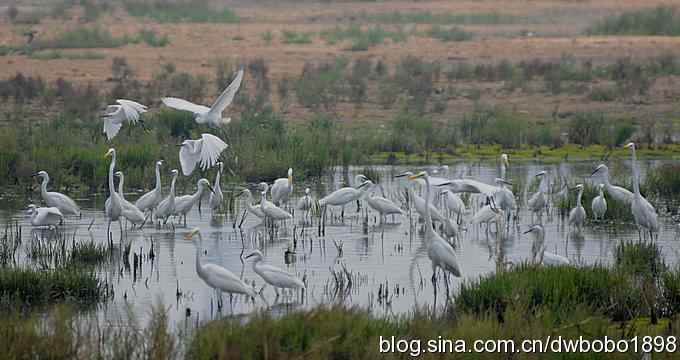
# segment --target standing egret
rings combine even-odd
[[[50,179],[48,173],[45,171],[40,171],[32,176],[34,176],[42,178],[41,189],[41,195],[45,203],[49,207],[55,207],[59,209],[63,215],[74,215],[81,216],[81,211],[77,205],[70,197],[58,192],[47,192],[47,185]]]
[[[263,263],[264,256],[259,250],[255,250],[245,258],[247,259],[253,258],[253,270],[268,284],[274,287],[277,298],[279,295],[278,289],[294,289],[305,288],[304,282],[292,274],[274,266]]]
[[[305,191],[305,195],[298,200],[297,206],[296,206],[298,210],[300,210],[304,212],[305,218],[308,217],[313,205],[313,200],[311,196],[311,192],[310,188],[306,188]]]
[[[209,204],[212,211],[219,209],[223,201],[223,194],[221,189],[220,180],[221,174],[223,170],[223,164],[220,160],[218,163],[218,171],[216,175],[214,184],[209,199]]]
[[[119,183],[118,190],[117,194],[120,202],[121,210],[121,215],[129,221],[134,225],[138,225],[140,226],[144,223],[145,219],[144,213],[133,204],[125,199],[123,190],[124,182],[124,175],[121,171],[117,171],[114,175],[119,177]],[[105,203],[105,211],[107,214],[110,210],[112,197],[110,196]]]
[[[186,220],[188,212],[192,209],[194,205],[198,203],[202,198],[206,188],[214,193],[214,191],[208,180],[204,178],[200,178],[197,183],[197,191],[193,194],[180,196],[175,198],[174,215],[184,218],[184,226],[186,226]]]
[[[640,194],[639,181],[639,170],[637,166],[636,153],[636,149],[635,144],[632,142],[624,146],[631,149],[632,172],[634,192],[631,204],[631,210],[639,230],[643,228],[648,231],[652,240],[654,240],[654,234],[659,231],[658,215],[654,207]]]
[[[182,99],[171,97],[165,97],[160,100],[167,106],[179,110],[192,112],[195,116],[195,121],[200,124],[207,124],[213,127],[217,127],[228,124],[232,118],[223,118],[222,114],[226,107],[231,104],[239,88],[245,71],[241,68],[238,72],[235,78],[225,90],[223,91],[210,108],[202,105],[198,105]]]
[[[244,294],[254,299],[258,295],[253,287],[246,283],[233,273],[225,268],[215,264],[202,264],[200,257],[200,249],[202,242],[202,236],[199,228],[195,228],[184,237],[190,241],[196,234],[199,240],[199,244],[194,243],[196,249],[195,254],[195,265],[198,276],[209,286],[217,291],[229,293],[230,295],[237,294]]]
[[[283,221],[287,220],[292,219],[292,215],[286,211],[280,208],[273,203],[267,200],[267,194],[269,187],[266,183],[262,183],[259,185],[263,186],[262,196],[261,203],[261,209],[265,215],[265,217],[270,219],[273,221]]]
[[[461,277],[461,272],[456,257],[455,252],[452,246],[434,231],[432,224],[432,218],[430,214],[430,185],[427,172],[423,171],[416,175],[409,176],[408,179],[413,181],[422,178],[425,182],[426,186],[425,209],[425,232],[424,236],[428,249],[428,256],[431,261],[433,273],[432,279],[433,285],[436,281],[436,271],[439,267],[444,271],[446,283],[448,284],[448,278],[445,272],[449,272],[456,277]]]
[[[103,131],[106,135],[109,141],[115,137],[125,121],[136,124],[140,118],[140,114],[147,112],[147,107],[134,101],[121,99],[115,100],[119,105],[109,105],[107,108],[105,113],[102,118],[104,120]]]
[[[570,226],[576,226],[578,232],[580,232],[585,222],[586,217],[586,213],[584,207],[582,206],[583,184],[577,184],[572,190],[578,191],[576,203],[576,206],[570,211],[568,221]]]
[[[199,140],[184,140],[180,145],[179,157],[182,171],[185,176],[189,176],[193,171],[198,163],[203,171],[210,168],[216,164],[221,153],[228,145],[218,137],[213,135],[204,133]]]
[[[368,196],[366,200],[369,206],[380,214],[381,223],[386,222],[386,216],[395,214],[404,215],[404,211],[400,207],[390,200],[384,197],[380,196],[376,196],[373,191],[379,185],[371,183],[373,181],[368,180],[369,185],[366,185],[371,187],[368,191]]]
[[[318,203],[320,207],[324,208],[328,206],[340,206],[342,209],[341,216],[344,220],[344,210],[346,205],[354,201],[359,201],[365,192],[366,186],[369,182],[365,181],[361,184],[356,187],[344,187],[334,191],[321,199],[320,199]]]
[[[464,203],[458,194],[454,194],[451,190],[448,189],[443,191],[444,199],[444,204],[449,213],[449,215],[454,214],[457,218],[457,223],[460,224],[462,219],[462,217],[466,210]]]
[[[416,194],[411,186],[407,186],[407,190],[410,201],[412,201],[416,210],[423,220],[428,212],[431,219],[442,223],[444,232],[449,237],[454,237],[458,235],[458,228],[447,217],[443,216],[435,206]],[[437,186],[451,186],[453,181],[454,180],[442,180],[437,182]],[[407,180],[414,174],[410,172],[406,172],[395,176],[397,178],[401,178],[406,177]],[[431,183],[424,182],[421,178],[417,178],[413,181],[423,186],[431,186]],[[428,176],[428,181],[430,180]]]
[[[153,209],[163,200],[161,178],[160,169],[163,163],[163,160],[158,160],[155,165],[155,175],[156,177],[155,188],[138,198],[135,204],[142,212],[150,211],[153,216]]]
[[[540,179],[538,191],[531,196],[527,203],[529,209],[532,213],[532,217],[535,213],[539,213],[539,218],[546,205],[545,191],[546,183],[545,179],[546,171],[541,171],[534,176]]]
[[[632,192],[622,187],[613,185],[610,182],[609,169],[605,164],[601,164],[595,168],[591,175],[591,177],[598,175],[603,183],[608,194],[614,199],[629,205],[632,202],[633,194]]]
[[[247,212],[251,213],[252,214],[261,219],[262,219],[266,216],[265,215],[261,208],[261,205],[253,205],[254,201],[251,191],[248,189],[243,189],[240,194],[240,196],[245,196],[246,198],[246,206]]]
[[[36,207],[33,203],[28,206],[28,213],[30,216],[30,222],[32,226],[49,226],[47,227],[56,226],[63,220],[63,216],[59,209],[55,207]]]
[[[170,216],[174,215],[175,209],[175,184],[179,173],[177,169],[173,169],[170,173],[172,176],[170,191],[166,197],[159,203],[155,210],[156,214],[156,219],[163,219],[163,223],[165,224]]]
[[[591,207],[595,220],[603,220],[607,209],[607,203],[604,194],[603,190],[605,185],[601,183],[598,186],[598,196],[592,199]]]
[[[276,179],[270,190],[272,201],[275,205],[280,206],[287,202],[293,191],[293,168],[288,168],[287,178],[282,178]]]
[[[111,201],[110,200],[110,205],[106,211],[106,215],[108,216],[107,235],[110,234],[110,226],[113,221],[118,221],[120,226],[121,236],[123,231],[122,226],[122,222],[120,221],[120,217],[122,213],[122,209],[120,197],[116,192],[113,178],[116,161],[116,152],[114,148],[110,148],[106,154],[105,157],[111,156],[112,158],[109,168],[108,178],[108,182]]]
[[[570,261],[568,258],[546,251],[545,240],[545,231],[542,225],[538,224],[537,225],[533,225],[526,231],[523,233],[533,236],[532,250],[533,260],[534,264],[542,264],[548,266],[570,265]]]

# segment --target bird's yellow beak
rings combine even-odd
[[[410,180],[414,180],[420,177],[424,176],[424,173],[422,172],[419,173],[414,175],[409,176],[408,179]]]
[[[198,228],[194,228],[194,229],[185,235],[185,240],[191,240],[195,234],[196,235],[199,231],[199,229]]]

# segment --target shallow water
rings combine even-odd
[[[100,307],[100,315],[111,321],[126,319],[129,307],[142,319],[148,317],[152,305],[160,301],[165,305],[173,322],[204,320],[231,314],[246,314],[258,309],[268,308],[275,313],[284,313],[292,309],[330,303],[341,303],[371,308],[376,314],[396,314],[410,312],[417,306],[434,306],[435,296],[431,281],[432,270],[422,243],[422,226],[414,210],[410,219],[406,216],[389,217],[386,224],[380,225],[375,213],[369,210],[367,226],[362,211],[358,213],[356,203],[348,205],[342,222],[339,209],[330,210],[324,237],[319,237],[316,216],[312,225],[306,224],[300,211],[295,214],[295,222],[280,227],[272,236],[252,214],[248,216],[240,229],[233,227],[244,206],[240,202],[236,214],[220,214],[212,216],[205,202],[201,213],[194,207],[187,219],[187,228],[180,224],[159,229],[149,224],[142,230],[127,230],[121,235],[118,224],[112,224],[113,243],[118,249],[131,242],[130,264],[134,264],[134,255],[142,254],[141,266],[136,272],[126,268],[120,258],[99,268],[100,274],[114,289],[115,297]],[[203,240],[200,244],[202,262],[220,264],[261,288],[264,282],[253,272],[251,264],[241,259],[256,247],[262,250],[268,263],[286,269],[306,279],[307,293],[276,298],[273,288],[266,287],[261,298],[253,302],[242,296],[223,296],[224,307],[218,310],[215,293],[195,274],[196,243],[185,239],[185,235],[193,226],[201,229]],[[521,234],[533,220],[524,207],[520,213],[520,222],[499,240],[494,232],[487,232],[485,227],[470,227],[458,238],[456,251],[463,278],[450,280],[450,290],[453,295],[461,283],[494,271],[499,264],[517,263],[531,258],[531,239]],[[563,219],[552,209],[540,219],[545,226],[547,249],[579,264],[610,263],[618,241],[639,239],[634,226],[588,224],[580,236],[571,234]],[[84,211],[82,219],[69,219],[60,230],[79,241],[107,242],[106,229],[107,221],[102,210],[103,197],[99,197],[79,201]],[[540,170],[547,170],[555,177],[559,171],[569,176],[571,185],[588,176],[597,162],[569,162],[561,166],[536,162],[513,162],[508,170],[508,178],[523,185]],[[436,174],[453,178],[471,176],[488,183],[499,175],[495,162],[451,163],[447,174]],[[661,212],[662,229],[658,241],[667,263],[675,264],[680,248],[671,218]],[[403,193],[393,176],[406,170],[421,170],[414,168],[384,166],[374,168],[388,197],[395,200]],[[311,187],[315,199],[337,188],[365,168],[351,168],[345,175],[340,170]],[[22,212],[3,211],[2,221],[18,221],[23,230],[23,247],[30,243],[32,234],[27,216]],[[352,285],[337,289],[335,277],[345,272],[351,273]],[[437,292],[437,307],[444,303],[445,285],[440,277]],[[648,167],[658,165],[663,160],[645,160],[640,163],[643,175]],[[629,161],[610,167],[612,171],[629,172]],[[294,204],[304,191],[304,184],[296,184]],[[155,257],[153,261],[148,257],[152,247]],[[134,200],[137,194],[129,194],[127,200]],[[33,230],[38,235],[46,230]],[[88,227],[93,218],[94,222],[89,232]],[[526,195],[515,194],[521,200]]]

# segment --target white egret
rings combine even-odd
[[[622,187],[613,185],[610,182],[609,169],[605,164],[601,164],[595,168],[591,175],[591,177],[598,175],[603,183],[608,194],[614,199],[618,201],[626,204],[630,204],[632,202],[633,194],[632,192]]]
[[[320,207],[333,206],[340,206],[342,210],[341,214],[344,219],[344,210],[346,205],[354,201],[357,201],[361,199],[365,192],[366,186],[369,182],[365,181],[356,188],[354,187],[344,187],[334,191],[321,199],[320,199],[318,203]]]
[[[228,124],[232,118],[223,118],[222,114],[226,107],[231,104],[240,86],[244,72],[242,68],[238,72],[235,78],[210,107],[195,104],[191,102],[182,99],[171,97],[165,97],[160,100],[167,106],[179,110],[192,112],[195,116],[195,121],[200,124],[207,124],[214,127],[217,127]]]
[[[604,194],[603,190],[605,185],[601,183],[598,186],[598,196],[592,199],[591,207],[593,214],[595,220],[603,220],[607,209],[607,203]]]
[[[570,210],[568,221],[571,226],[576,226],[577,230],[580,232],[585,222],[586,217],[586,213],[584,208],[582,205],[582,197],[584,188],[583,184],[578,184],[571,190],[578,191],[577,195],[576,206]]]
[[[233,273],[225,268],[215,264],[202,264],[200,257],[200,249],[202,242],[202,236],[199,228],[195,228],[184,237],[190,241],[196,234],[199,239],[199,244],[194,243],[196,249],[195,256],[196,271],[199,277],[209,286],[217,291],[229,293],[230,295],[235,294],[244,294],[254,299],[257,295],[255,289],[250,285],[246,283]]]
[[[470,224],[474,225],[484,223],[488,224],[489,222],[498,220],[498,214],[501,209],[497,208],[493,197],[487,196],[487,203],[476,212],[470,220]]]
[[[531,196],[527,203],[529,209],[532,213],[532,215],[536,213],[541,214],[544,209],[546,205],[546,199],[544,194],[546,185],[545,179],[546,171],[541,171],[534,176],[539,177],[540,181],[538,191]]]
[[[447,217],[443,216],[433,204],[416,194],[411,186],[407,186],[409,197],[412,201],[416,210],[421,218],[424,219],[428,210],[432,220],[440,222],[444,225],[444,233],[449,237],[454,237],[458,235],[458,227],[450,221]],[[431,183],[423,181],[421,178],[415,178],[416,183],[420,184],[427,187],[431,186]],[[446,181],[439,182],[437,186],[451,186],[453,181],[454,180],[444,180]],[[406,172],[394,177],[400,178],[405,177],[408,179],[414,174],[410,172]]]
[[[223,201],[223,194],[221,188],[220,182],[221,174],[223,170],[223,163],[218,161],[218,169],[209,199],[209,204],[212,211],[218,210]]]
[[[303,211],[306,218],[309,214],[312,208],[314,202],[311,195],[311,191],[310,188],[306,188],[305,191],[305,195],[298,200],[297,205],[297,209]]]
[[[428,256],[431,261],[433,273],[432,279],[433,283],[436,281],[436,271],[439,267],[444,273],[449,272],[456,277],[461,277],[461,272],[456,257],[455,252],[452,246],[434,231],[432,224],[432,218],[430,214],[430,185],[427,172],[423,171],[416,175],[412,175],[407,178],[410,180],[415,180],[421,178],[425,181],[426,186],[425,209],[425,232],[424,236],[428,249]]]
[[[652,240],[654,239],[653,234],[658,232],[659,228],[658,217],[656,210],[640,193],[639,182],[639,170],[637,166],[636,153],[636,149],[635,144],[632,142],[624,146],[631,149],[632,172],[634,192],[631,204],[631,210],[636,223],[638,227],[638,229],[643,228],[648,231]]]
[[[184,140],[180,146],[179,157],[182,171],[185,176],[189,176],[193,171],[198,163],[202,169],[205,170],[212,167],[216,164],[221,153],[228,145],[218,137],[213,135],[204,133],[199,140]]]
[[[36,226],[56,226],[63,220],[63,216],[59,209],[55,207],[36,207],[33,203],[28,206],[28,214],[30,215],[30,219],[31,225]]]
[[[289,167],[287,174],[287,178],[282,178],[276,179],[272,186],[270,191],[271,195],[272,201],[275,205],[280,206],[287,202],[293,191],[293,169]]]
[[[156,219],[163,219],[165,224],[169,217],[175,213],[175,184],[179,173],[178,170],[174,169],[170,173],[172,176],[170,191],[166,197],[158,204],[155,211],[156,215]]]
[[[41,171],[33,175],[42,179],[41,188],[41,195],[45,203],[49,207],[55,207],[59,209],[63,215],[74,215],[81,216],[81,211],[77,205],[70,197],[58,192],[47,192],[47,185],[50,179],[48,173],[45,171]]]
[[[160,170],[164,160],[158,160],[155,165],[155,172],[156,180],[154,189],[141,196],[135,203],[138,209],[144,212],[147,211],[153,212],[153,209],[163,200],[162,191],[162,186]]]
[[[266,283],[274,287],[277,297],[279,296],[278,289],[294,289],[305,288],[304,282],[294,275],[279,268],[268,264],[263,263],[264,258],[262,253],[258,250],[255,250],[245,258],[247,259],[252,259],[254,272],[258,274]]]
[[[292,219],[292,215],[288,212],[280,208],[268,200],[267,199],[267,194],[269,187],[267,183],[262,183],[259,185],[263,186],[262,196],[261,203],[261,209],[265,215],[265,217],[270,219],[274,221],[283,221],[287,220]]]
[[[444,204],[450,215],[455,215],[459,221],[457,221],[460,225],[462,217],[466,211],[465,205],[459,195],[452,192],[451,190],[447,189],[442,192],[444,199]]]
[[[143,212],[139,209],[133,204],[125,199],[123,190],[124,182],[124,175],[121,171],[117,171],[114,175],[119,177],[119,184],[117,193],[116,193],[119,199],[121,208],[121,215],[129,221],[134,225],[142,225],[146,219]],[[105,211],[108,215],[110,209],[112,198],[110,195],[105,202]]]
[[[568,258],[546,251],[545,240],[545,231],[542,225],[538,224],[537,225],[533,225],[526,231],[523,233],[533,236],[532,251],[533,262],[536,264],[542,264],[548,266],[570,265],[570,261]]]
[[[115,137],[121,128],[123,123],[127,121],[132,124],[136,124],[139,120],[141,114],[147,112],[147,107],[134,101],[121,99],[115,100],[119,105],[109,105],[107,108],[105,113],[102,118],[104,120],[103,131],[106,135],[109,141]]]
[[[188,212],[192,209],[194,205],[198,203],[201,199],[206,189],[210,190],[211,192],[215,192],[214,191],[208,180],[204,178],[200,178],[197,183],[197,188],[196,192],[190,195],[186,195],[180,196],[175,198],[174,215],[184,218],[184,224],[186,227],[186,220]]]
[[[122,212],[121,200],[115,189],[114,180],[114,172],[116,161],[116,152],[114,148],[110,148],[106,154],[105,157],[111,156],[112,158],[109,168],[108,179],[108,183],[110,195],[110,204],[106,210],[106,214],[108,218],[107,233],[107,237],[110,232],[110,226],[113,221],[118,221],[120,226],[121,232],[122,234],[122,223],[120,219]]]
[[[245,196],[246,198],[246,208],[248,212],[252,214],[261,219],[262,219],[266,216],[265,215],[261,208],[261,205],[253,205],[254,201],[251,191],[248,189],[243,189],[240,194],[240,196]]]
[[[376,211],[380,214],[381,222],[385,221],[387,215],[395,215],[393,214],[403,215],[404,211],[396,204],[390,200],[384,197],[375,195],[373,191],[378,185],[373,183],[372,181],[368,180],[368,185],[365,185],[370,187],[366,201],[371,208]]]

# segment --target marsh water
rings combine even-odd
[[[383,225],[373,210],[357,210],[357,203],[348,204],[342,221],[339,209],[329,209],[324,236],[319,236],[318,217],[313,216],[310,224],[300,211],[295,210],[295,221],[282,224],[273,232],[266,229],[256,217],[249,215],[238,228],[244,200],[239,200],[231,213],[210,214],[205,199],[201,212],[196,207],[187,216],[187,228],[179,220],[173,225],[160,228],[148,224],[141,230],[125,230],[122,235],[117,224],[112,225],[112,242],[119,255],[128,243],[130,268],[119,256],[96,270],[114,290],[113,298],[99,306],[99,314],[110,321],[125,320],[130,309],[142,320],[149,315],[152,305],[162,301],[174,323],[200,321],[224,316],[246,314],[263,309],[278,314],[302,307],[307,308],[320,304],[339,303],[370,308],[375,314],[399,314],[435,304],[435,292],[430,281],[432,271],[422,240],[422,225],[415,210],[408,216],[389,216]],[[534,174],[546,169],[554,180],[558,174],[569,177],[570,185],[585,181],[598,163],[593,161],[574,161],[562,164],[512,160],[507,176],[515,183],[521,209],[518,223],[501,236],[483,226],[470,226],[463,222],[465,229],[456,242],[456,251],[463,277],[450,280],[452,295],[463,281],[471,281],[496,270],[498,265],[507,266],[531,259],[531,239],[521,233],[534,221],[523,204]],[[296,274],[308,284],[306,293],[277,297],[271,287],[265,287],[260,298],[253,302],[242,296],[222,296],[224,306],[218,310],[216,294],[198,276],[194,268],[197,245],[203,263],[214,263],[229,269],[260,289],[264,284],[244,257],[257,247],[264,253],[266,262]],[[580,235],[571,232],[564,218],[553,208],[539,219],[545,227],[547,249],[578,264],[611,263],[616,245],[621,241],[639,240],[635,226],[588,223]],[[371,176],[382,185],[385,195],[404,207],[402,184],[393,176],[404,171],[425,169],[450,178],[471,177],[490,183],[499,175],[495,161],[466,161],[448,164],[448,171],[435,166],[421,167],[382,166],[371,167]],[[60,230],[69,241],[92,241],[108,244],[103,208],[104,195],[77,200],[84,211],[82,219],[68,218]],[[308,185],[316,199],[345,184],[357,174],[367,170],[363,167],[353,167],[345,170],[339,168],[313,184],[296,183],[292,208]],[[658,243],[668,264],[675,264],[680,248],[673,221],[660,202],[656,202],[662,225]],[[24,210],[5,210],[0,211],[2,223],[17,221],[22,228],[22,247],[29,247],[34,236],[54,236],[37,229],[32,231]],[[630,161],[614,161],[609,164],[615,183],[629,181]],[[201,228],[202,242],[186,240],[184,235],[193,227]],[[642,160],[640,166],[643,177],[648,169],[667,160]],[[467,220],[478,207],[479,199],[473,196],[469,200]],[[440,277],[436,302],[442,305],[445,289]],[[128,200],[134,200],[139,193],[127,193]],[[25,252],[19,250],[21,261],[28,261]],[[186,192],[193,192],[194,186],[186,183]],[[222,184],[224,191],[232,187],[228,184]],[[134,266],[136,256],[140,266]],[[32,199],[40,199],[37,192]]]

